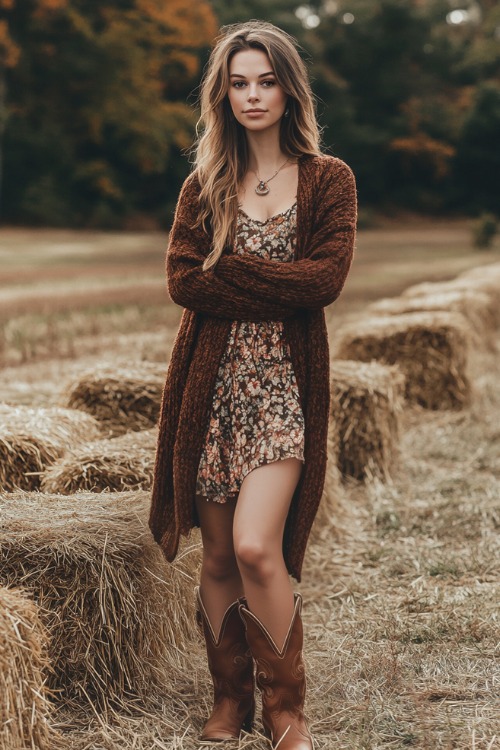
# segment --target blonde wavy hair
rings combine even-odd
[[[199,199],[199,211],[195,227],[202,225],[207,234],[212,231],[212,250],[203,262],[203,269],[207,270],[216,264],[226,247],[234,244],[238,206],[238,188],[250,165],[245,129],[234,117],[228,97],[230,60],[239,50],[258,49],[266,52],[278,84],[288,96],[289,117],[281,117],[280,134],[280,148],[290,159],[306,154],[320,154],[321,131],[316,118],[316,99],[312,91],[306,66],[299,54],[297,41],[285,31],[268,22],[252,20],[221,27],[222,32],[216,39],[200,84],[199,104],[201,113],[196,125],[196,139],[190,150],[192,170],[196,171],[201,188]]]

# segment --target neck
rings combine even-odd
[[[265,133],[251,132],[247,131],[247,139],[249,154],[249,169],[256,171],[261,179],[265,180],[269,178],[276,170],[280,168],[287,159],[287,155],[282,152],[279,145],[279,130],[275,129],[271,134],[267,130]],[[289,165],[287,164],[284,169]]]

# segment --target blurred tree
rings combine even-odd
[[[16,66],[18,62],[20,54],[20,49],[11,38],[7,22],[3,17],[0,20],[0,218],[2,211],[3,187],[2,179],[3,175],[3,142],[9,114],[7,104],[6,75],[6,70]],[[0,10],[5,11],[11,9],[13,4],[13,0],[0,0]]]
[[[469,208],[475,213],[489,210],[500,214],[500,149],[498,144],[500,129],[500,83],[485,82],[476,89],[472,105],[463,121],[457,146],[457,155],[454,172],[455,181],[460,187],[459,202],[460,206],[466,201]]]
[[[168,195],[165,173],[171,152],[190,145],[194,113],[185,102],[186,92],[199,72],[200,54],[216,31],[215,19],[208,1],[188,6],[181,0],[114,0],[93,4],[79,0],[12,0],[8,5],[9,38],[21,50],[18,58],[7,72],[7,108],[9,116],[6,132],[5,182],[8,187],[4,210],[10,219],[55,222],[113,224],[128,212],[158,208]]]
[[[456,158],[464,146],[463,129],[471,113],[475,91],[485,76],[498,74],[500,11],[496,4],[486,0],[474,12],[471,4],[470,23],[450,25],[450,5],[447,0],[321,0],[309,6],[322,21],[307,33],[304,46],[314,50],[316,62],[313,71],[318,79],[314,89],[327,104],[323,117],[327,129],[325,139],[332,152],[346,158],[358,176],[360,199],[371,204],[401,204],[418,209],[438,211],[450,208],[472,208],[472,189],[463,185],[457,190]],[[486,118],[493,128],[497,125],[491,106]],[[492,192],[498,204],[500,199],[498,187]],[[485,152],[491,148],[491,138],[485,141]]]
[[[311,46],[319,47],[321,61],[318,67],[320,97],[329,103],[325,116],[329,143],[335,153],[341,152],[353,166],[359,178],[361,199],[373,203],[402,199],[401,188],[417,181],[439,179],[443,174],[452,151],[440,132],[430,133],[426,130],[433,113],[423,111],[423,103],[438,93],[435,76],[428,66],[426,46],[430,41],[431,23],[425,12],[412,3],[395,0],[370,1],[355,0],[348,2],[318,6],[318,12],[328,6],[334,11],[326,13],[322,23],[309,33]],[[423,160],[426,164],[425,169],[420,169]]]
[[[287,0],[276,0],[271,4],[266,0],[212,0],[213,9],[220,26],[256,19],[271,22],[298,37],[302,36],[303,28],[299,19],[294,12],[294,6]]]
[[[192,145],[196,119],[195,94],[214,39],[223,26],[248,19],[269,20],[298,38],[300,52],[310,71],[325,150],[348,161],[356,173],[361,203],[390,207],[398,205],[431,211],[498,211],[500,196],[497,136],[499,128],[500,8],[494,0],[463,0],[463,9],[453,14],[451,0],[318,0],[291,6],[284,0],[204,0],[189,6],[180,0],[107,0],[94,4],[79,0],[0,0],[0,179],[3,171],[3,215],[9,220],[64,224],[111,226],[121,225],[129,215],[159,216],[167,223],[188,165],[184,151]]]

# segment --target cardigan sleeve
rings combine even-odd
[[[186,178],[180,192],[169,237],[166,256],[167,289],[172,300],[179,305],[196,312],[204,313],[211,316],[235,320],[240,319],[256,321],[275,319],[284,319],[294,314],[296,307],[278,303],[270,298],[268,301],[260,300],[243,285],[234,284],[229,280],[220,278],[218,265],[207,270],[202,269],[203,262],[210,250],[210,239],[201,227],[192,228],[197,216],[197,181],[193,173]]]
[[[312,234],[306,258],[287,263],[265,260],[254,256],[234,254],[222,257],[219,272],[221,280],[250,290],[263,301],[272,300],[280,304],[315,309],[325,307],[337,299],[343,287],[351,265],[356,237],[357,199],[355,179],[351,168],[340,159],[336,159],[323,179],[321,190],[316,200],[316,209]]]

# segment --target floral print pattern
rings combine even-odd
[[[243,478],[257,466],[293,456],[304,461],[304,421],[296,378],[290,357],[290,349],[285,337],[282,321],[236,321],[232,323],[227,347],[220,364],[214,391],[211,415],[198,470],[196,492],[210,500],[222,503],[238,495]],[[296,237],[296,215],[297,201],[288,209],[264,221],[251,218],[240,207],[234,252],[255,254],[265,259],[285,262],[293,260]]]

